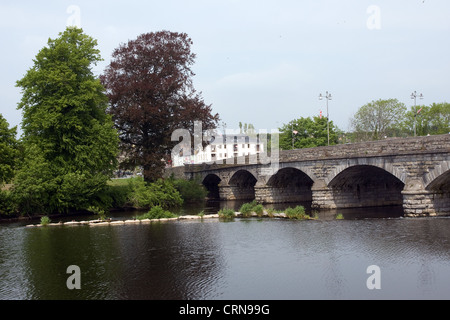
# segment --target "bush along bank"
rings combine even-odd
[[[160,207],[165,210],[179,208],[186,202],[204,201],[206,194],[204,186],[195,181],[190,181],[174,179],[161,179],[151,183],[146,183],[142,177],[136,177],[127,179],[114,179],[108,182],[105,187],[91,193],[88,201],[77,201],[83,206],[74,206],[62,211],[54,210],[48,211],[34,210],[31,212],[25,212],[20,210],[24,205],[18,190],[13,187],[9,190],[0,190],[0,218],[8,220],[21,217],[36,218],[44,216],[54,217],[85,213],[98,215],[101,221],[105,219],[111,210],[131,210],[136,209],[143,210],[150,209],[154,207]]]

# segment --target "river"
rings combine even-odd
[[[36,228],[27,228],[24,223],[0,223],[0,299],[175,299],[248,299],[252,300],[311,299],[450,299],[450,218],[404,218],[397,211],[360,209],[344,211],[344,220],[336,220],[333,212],[320,212],[316,220],[301,221],[269,218],[237,218],[231,221],[212,219],[162,222],[147,224],[103,226],[60,226]],[[72,275],[66,271],[71,264],[79,267],[81,288],[69,290],[66,281]],[[113,219],[129,218],[132,213],[118,212],[111,215]],[[369,279],[380,288],[368,289]],[[378,271],[373,271],[367,267],[376,265]],[[185,212],[199,209],[190,206]],[[207,213],[215,206],[204,208]]]

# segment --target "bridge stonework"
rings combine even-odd
[[[184,176],[188,179],[198,179],[221,200],[254,199],[262,203],[272,203],[310,201],[313,209],[331,209],[402,205],[406,216],[450,215],[450,134],[433,136],[408,138],[394,138],[378,141],[303,149],[284,151],[280,151],[278,165],[274,170],[272,164],[249,163],[249,158],[237,160],[232,164],[201,164],[184,166]]]

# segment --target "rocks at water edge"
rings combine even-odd
[[[140,219],[116,220],[99,220],[101,219],[86,221],[72,221],[66,222],[50,223],[45,226],[67,226],[84,225],[95,226],[118,225],[141,224],[156,222],[162,222],[180,220],[197,220],[204,219],[219,218],[219,214],[212,214],[208,215],[184,215],[173,218],[147,219],[138,220]],[[284,219],[288,218],[285,213],[274,213],[269,216],[273,218],[279,218]],[[26,225],[26,227],[41,227],[45,225],[40,224],[34,225],[32,224],[30,225]],[[240,212],[235,212],[234,215],[236,217],[244,217]],[[249,216],[254,217],[258,217],[257,213],[253,213]],[[265,211],[262,216],[266,217],[270,215]]]
[[[155,222],[162,222],[178,220],[189,220],[198,219],[219,218],[218,214],[213,214],[209,215],[191,215],[181,216],[174,218],[149,219],[145,219],[139,220],[140,219],[117,220],[99,220],[101,219],[86,221],[73,221],[53,223],[46,224],[45,226],[77,226],[83,225],[96,226],[114,225],[137,224]],[[39,224],[30,224],[25,227],[41,227],[45,225]]]

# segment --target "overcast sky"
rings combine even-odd
[[[120,44],[147,32],[165,30],[188,33],[194,43],[192,50],[196,55],[194,86],[219,115],[228,128],[238,129],[238,122],[252,123],[256,129],[274,129],[295,118],[318,115],[321,109],[326,115],[326,102],[317,98],[328,90],[333,97],[329,104],[330,117],[342,130],[348,130],[349,120],[359,107],[373,100],[395,98],[410,107],[415,102],[409,97],[413,91],[424,94],[424,100],[419,102],[428,105],[434,102],[450,102],[450,0],[370,0],[315,1],[287,0],[266,1],[258,0],[224,0],[106,1],[101,0],[10,1],[1,0],[0,7],[1,40],[0,111],[12,126],[21,124],[21,112],[15,109],[22,95],[15,84],[33,64],[32,60],[47,43],[48,38],[55,38],[70,24],[79,24],[87,34],[97,39],[104,62],[93,69],[98,76],[110,61],[112,51]]]

